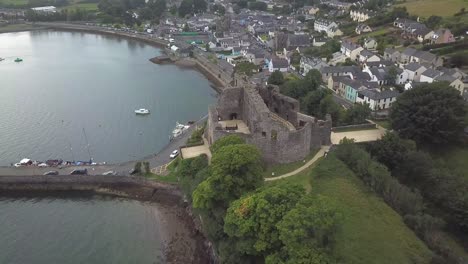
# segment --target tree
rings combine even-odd
[[[258,69],[256,65],[250,62],[240,62],[239,64],[238,62],[234,68],[235,72],[238,73],[246,74],[248,76],[252,76],[254,71],[255,71]]]
[[[284,245],[283,254],[275,255],[268,257],[266,261],[267,264],[274,263],[283,263],[287,264],[300,263],[332,263],[331,250],[333,247],[335,234],[337,231],[342,217],[335,202],[324,196],[313,197],[308,195],[303,197],[296,207],[289,211],[278,224],[279,236]],[[279,257],[282,261],[278,261]]]
[[[189,32],[190,30],[189,25],[188,27],[188,23],[185,23],[183,29],[184,32]]]
[[[380,140],[370,143],[368,146],[369,153],[380,162],[387,166],[391,171],[395,170],[397,167],[405,162],[409,153],[416,150],[416,146],[414,141],[401,139],[396,133],[387,132]]]
[[[402,94],[394,104],[390,116],[392,126],[402,137],[415,140],[418,143],[435,145],[454,142],[458,141],[463,132],[464,124],[464,118],[466,114],[466,110],[463,100],[458,91],[451,87],[446,82],[436,82],[438,83],[423,84]]]
[[[397,78],[398,72],[397,68],[394,66],[392,66],[388,68],[390,69],[386,72],[385,78],[385,82],[386,80],[387,84],[395,84]]]
[[[248,8],[252,10],[256,10],[265,11],[267,10],[267,4],[265,2],[255,1],[253,2],[249,2],[248,4]]]
[[[211,8],[211,10],[213,13],[217,13],[221,15],[224,15],[225,14],[225,10],[224,6],[223,6],[219,4],[213,4]]]
[[[245,144],[245,143],[244,139],[237,135],[229,135],[219,139],[213,143],[210,149],[213,154],[216,153],[222,148],[229,145]]]
[[[282,244],[279,237],[277,225],[282,219],[285,214],[289,212],[305,194],[305,189],[300,185],[279,185],[275,186],[262,188],[253,194],[249,194],[233,202],[226,213],[224,229],[228,236],[235,239],[235,245],[234,249],[246,254],[257,256],[265,256],[268,252],[281,250]]]
[[[193,9],[195,13],[202,13],[206,11],[207,9],[207,2],[204,0],[193,0]]]
[[[268,82],[269,84],[280,85],[284,83],[284,78],[283,73],[277,70],[273,72],[268,79]]]
[[[206,209],[210,209],[216,207],[227,208],[230,202],[238,198],[242,195],[259,187],[263,184],[262,167],[261,156],[259,151],[254,145],[240,144],[223,146],[213,154],[212,161],[210,167],[211,175],[196,188],[193,194],[193,204],[195,208]]]
[[[438,16],[430,16],[426,21],[425,23],[427,27],[431,29],[435,29],[439,26],[442,21],[442,17]]]
[[[193,0],[183,0],[179,6],[178,11],[179,16],[181,17],[185,17],[185,16],[193,14]]]
[[[342,107],[336,102],[335,101],[332,94],[328,94],[321,100],[319,106],[320,112],[318,116],[316,116],[322,119],[325,119],[327,114],[330,114],[332,121],[336,125],[337,125],[341,124],[343,117],[345,113]],[[319,90],[323,90],[325,89],[321,89]]]
[[[346,111],[346,116],[345,114],[344,122],[347,124],[361,124],[365,123],[367,118],[369,118],[371,114],[371,110],[368,103],[356,103],[350,108]]]
[[[310,115],[316,116],[318,117],[322,115],[320,104],[324,98],[330,94],[331,93],[329,90],[323,89],[319,89],[310,92],[302,98],[301,103],[301,107],[304,112]]]

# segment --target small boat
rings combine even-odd
[[[6,59],[0,57],[0,62]]]
[[[20,58],[17,58],[13,61],[17,62],[21,62],[24,60]]]
[[[176,126],[175,128],[172,132],[172,138],[175,138],[179,136],[184,133],[186,129],[187,130],[190,126],[188,125],[184,125],[177,122],[176,121]]]
[[[141,115],[146,115],[150,114],[150,111],[147,109],[142,108],[134,111],[136,112],[134,113]]]

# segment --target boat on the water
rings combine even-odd
[[[188,125],[184,125],[177,122],[176,121],[176,126],[174,130],[172,131],[172,135],[171,139],[175,138],[183,134],[190,126]]]
[[[0,62],[6,59],[0,57]]]
[[[150,114],[150,111],[148,109],[140,108],[142,109],[135,110],[135,113],[138,115],[146,115]]]
[[[21,62],[24,60],[20,58],[17,58],[13,61],[17,62]]]

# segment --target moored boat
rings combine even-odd
[[[13,61],[17,62],[21,62],[24,60],[20,58],[17,58]]]
[[[175,138],[179,136],[185,132],[190,126],[188,125],[184,125],[177,122],[176,121],[176,126],[174,130],[172,132],[172,138]]]
[[[150,114],[150,111],[148,109],[140,108],[142,109],[135,110],[135,113],[139,115],[146,115]]]

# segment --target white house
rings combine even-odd
[[[421,74],[420,82],[425,82],[430,83],[434,82],[435,79],[443,74],[443,73],[437,70],[433,69],[428,69]]]
[[[305,76],[309,71],[314,69],[319,70],[323,67],[327,67],[328,66],[325,62],[318,58],[311,58],[303,56],[300,61],[300,67],[302,71],[302,75]]]
[[[327,36],[332,38],[335,36],[339,36],[343,35],[343,31],[339,30],[338,26],[335,22],[323,19],[316,19],[314,23],[314,30],[318,32],[324,32],[328,35]]]
[[[376,111],[390,108],[393,103],[396,102],[399,92],[392,90],[388,90],[382,91],[378,89],[369,89],[365,90],[359,90],[356,99],[356,103],[368,103],[371,110]]]
[[[56,11],[56,7],[54,6],[42,6],[44,7],[39,7],[31,8],[31,10],[32,10],[39,13],[55,13]]]
[[[372,29],[366,24],[358,24],[355,29],[355,32],[358,34],[366,33],[368,32],[372,32]]]
[[[351,10],[350,12],[350,16],[353,21],[362,22],[363,22],[371,18],[372,16],[371,12],[370,12],[366,10]]]
[[[378,45],[377,41],[373,38],[366,38],[364,42],[364,48],[371,50],[373,50],[377,49],[377,45]]]
[[[269,72],[273,72],[277,70],[281,72],[287,72],[288,70],[289,64],[287,60],[282,58],[272,58],[270,61],[268,66]]]
[[[353,61],[356,61],[359,54],[363,49],[361,46],[352,42],[344,40],[341,45],[341,49],[340,50],[345,56],[349,58]]]
[[[419,82],[422,74],[424,72],[428,69],[422,65],[418,63],[410,63],[406,65],[403,67],[405,73],[406,71],[408,75],[408,81],[412,81]]]
[[[358,58],[359,62],[363,63],[368,62],[377,62],[381,60],[381,58],[376,54],[366,49],[364,49],[360,51]]]
[[[442,75],[435,78],[435,81],[443,82],[444,81],[449,83],[449,87],[450,86],[456,89],[460,92],[460,95],[463,95],[464,89],[464,82],[459,79],[455,77],[445,74]]]

